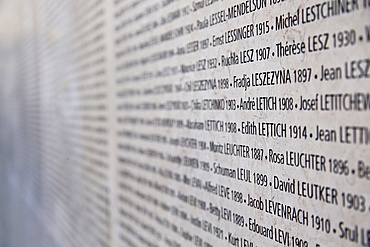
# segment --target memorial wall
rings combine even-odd
[[[0,247],[37,246],[54,247],[85,246],[210,247],[229,246],[246,247],[287,246],[291,247],[370,246],[370,0],[364,0],[127,0],[1,0],[0,7]]]

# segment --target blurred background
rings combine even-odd
[[[110,187],[109,147],[107,126],[109,122],[100,109],[106,109],[107,96],[106,49],[105,23],[107,19],[107,3],[100,0],[0,0],[0,247],[43,246],[111,246],[110,226]],[[118,8],[122,1],[114,1]]]

